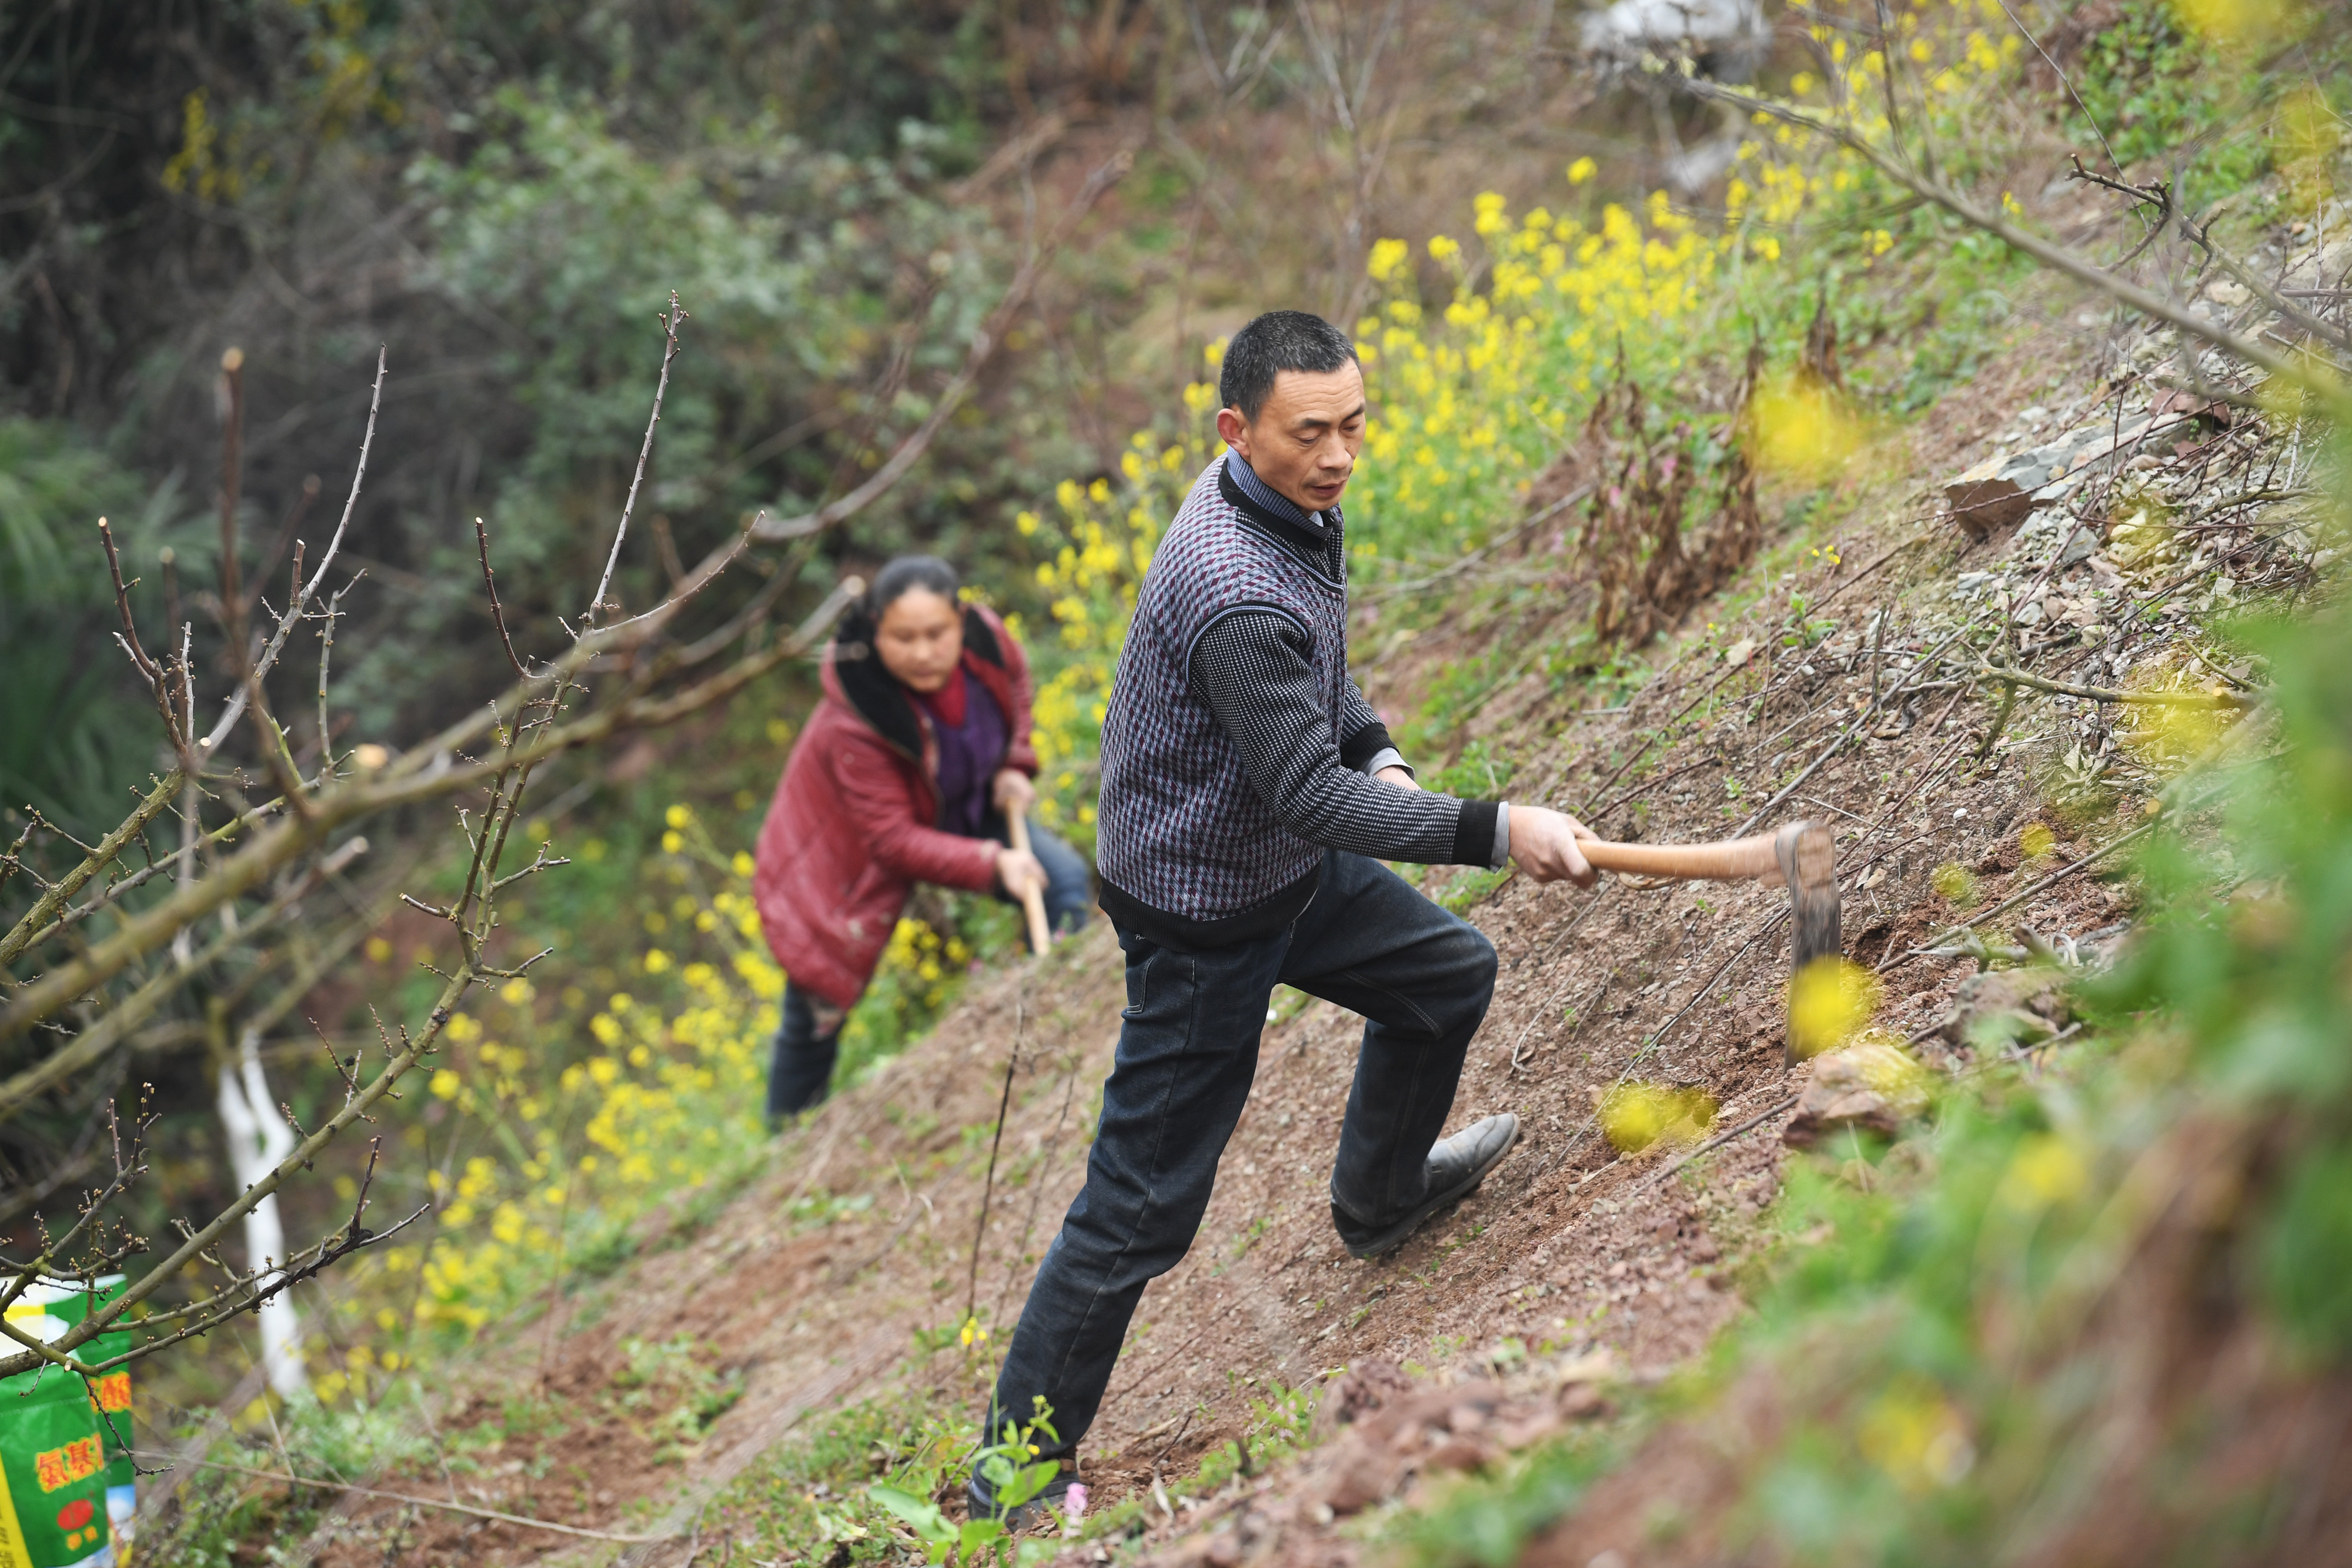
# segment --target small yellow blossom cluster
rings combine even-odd
[[[1451,298],[1433,318],[1421,298],[1402,241],[1376,244],[1367,267],[1387,297],[1354,328],[1378,417],[1369,431],[1349,519],[1359,559],[1427,548],[1457,549],[1466,530],[1499,517],[1496,498],[1507,497],[1569,437],[1622,345],[1645,373],[1672,374],[1705,326],[1692,319],[1723,304],[1715,278],[1738,232],[1711,237],[1658,192],[1637,213],[1609,203],[1591,224],[1539,207],[1514,217],[1498,193],[1482,193],[1474,203],[1474,226],[1485,254],[1480,261],[1447,235],[1428,241],[1427,255],[1453,283]]]
[[[898,921],[885,950],[880,971],[911,977],[917,1000],[926,1010],[936,1011],[946,1004],[951,980],[970,965],[975,954],[962,937],[952,933],[944,936],[919,918],[903,917]]]
[[[727,886],[686,922],[719,938],[725,962],[679,961],[660,946],[646,949],[639,962],[647,976],[674,975],[683,1005],[659,1009],[616,991],[586,1021],[594,1050],[543,1082],[527,1071],[538,1053],[487,1037],[486,1025],[467,1013],[451,1019],[452,1062],[436,1071],[431,1091],[457,1113],[443,1136],[478,1151],[454,1163],[454,1180],[436,1167],[436,1235],[422,1248],[395,1249],[383,1260],[386,1273],[422,1270],[415,1315],[419,1326],[477,1330],[543,1279],[566,1245],[627,1222],[656,1200],[702,1186],[752,1128],[740,1110],[760,1093],[783,977],[766,949],[748,890]],[[499,994],[511,1032],[527,1037],[541,1030],[528,981],[511,981]]]
[[[361,1392],[417,1354],[415,1335],[470,1334],[566,1270],[589,1266],[656,1206],[704,1187],[758,1155],[764,1130],[745,1107],[760,1104],[785,978],[766,946],[751,890],[751,857],[720,853],[688,808],[672,806],[667,818],[665,869],[683,873],[691,862],[710,892],[671,899],[665,927],[675,948],[647,946],[636,961],[660,1004],[615,990],[584,1019],[585,1041],[560,1040],[531,981],[515,978],[449,1019],[442,1059],[426,1081],[428,1103],[441,1108],[411,1130],[411,1141],[426,1158],[434,1209],[425,1239],[362,1254],[338,1279],[350,1352],[319,1371],[314,1386],[324,1400]],[[972,953],[963,942],[912,919],[898,922],[877,977],[929,1013],[943,1006]]]
[[[1172,441],[1139,432],[1120,457],[1121,483],[1062,481],[1048,514],[1023,511],[1016,517],[1017,531],[1051,553],[1035,567],[1035,583],[1044,591],[1059,635],[1029,643],[1035,663],[1034,738],[1044,772],[1037,817],[1084,845],[1093,835],[1092,774],[1083,765],[1096,755],[1117,661],[1159,533],[1201,471],[1220,450],[1210,416],[1217,402],[1213,384],[1194,382],[1183,394],[1191,429]],[[1208,361],[1213,367],[1222,345],[1212,345]]]
[[[1474,198],[1471,244],[1439,234],[1420,247],[1450,295],[1440,306],[1423,298],[1414,246],[1393,236],[1374,242],[1365,263],[1377,298],[1355,328],[1373,414],[1348,507],[1350,549],[1360,574],[1413,570],[1412,558],[1454,559],[1510,517],[1509,497],[1574,435],[1619,363],[1645,382],[1665,383],[1703,355],[1733,361],[1758,321],[1788,321],[1808,291],[1786,246],[1832,203],[1844,227],[1869,178],[1862,161],[1761,116],[1753,136],[1739,147],[1720,223],[1693,218],[1661,191],[1638,204],[1560,214],[1541,206],[1516,215],[1496,192]],[[1134,434],[1115,478],[1062,482],[1050,506],[1018,515],[1017,529],[1044,556],[1035,570],[1056,633],[1029,643],[1036,671],[1035,740],[1046,770],[1038,816],[1083,843],[1092,836],[1092,759],[1135,594],[1161,528],[1202,466],[1221,450],[1211,422],[1217,389],[1205,379],[1186,387],[1180,429]],[[1925,86],[1942,103],[1969,86],[1992,92],[2017,56],[1996,0],[1918,0],[1895,19],[1897,89],[1916,99]],[[1864,432],[1843,407],[1785,381],[1764,389],[1751,426],[1758,461],[1806,479],[1825,480],[1860,448]],[[1790,106],[1884,141],[1887,59],[1822,27],[1816,33],[1831,68],[1825,78],[1801,73],[1790,83]],[[1893,231],[1865,226],[1852,235],[1864,266],[1894,249]],[[1572,206],[1599,171],[1590,157],[1565,170]],[[1223,345],[1212,343],[1203,357],[1213,377]]]

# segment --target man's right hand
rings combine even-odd
[[[1042,894],[1046,884],[1046,876],[1041,864],[1030,852],[1005,848],[996,852],[996,874],[999,884],[1007,894],[1017,900],[1033,888]]]
[[[1586,862],[1578,846],[1578,840],[1598,837],[1575,818],[1546,808],[1513,803],[1509,811],[1509,855],[1518,868],[1541,883],[1564,879],[1590,888],[1597,879],[1597,873]]]

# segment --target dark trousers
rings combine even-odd
[[[839,1034],[846,1014],[788,981],[778,1030],[773,1037],[766,1107],[766,1116],[772,1124],[824,1100],[838,1055]],[[1084,924],[1092,897],[1086,859],[1059,838],[1031,826],[1032,850],[1048,876],[1044,896],[1049,925],[1055,931],[1069,931]],[[1006,836],[1001,831],[993,835],[1003,843]]]
[[[1329,1188],[1336,1224],[1370,1230],[1402,1217],[1425,1196],[1425,1161],[1450,1113],[1467,1046],[1492,999],[1496,957],[1487,939],[1372,860],[1331,851],[1315,899],[1286,932],[1194,954],[1168,951],[1121,929],[1129,1002],[1084,1186],[1042,1262],[998,1380],[990,1426],[1031,1419],[1036,1397],[1045,1399],[1058,1442],[1038,1446],[1068,1455],[1095,1418],[1130,1320],[1148,1281],[1171,1269],[1190,1249],[1211,1196],[1216,1166],[1249,1096],[1271,990],[1279,980],[1367,1018]]]

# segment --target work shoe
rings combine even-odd
[[[1075,1471],[1065,1470],[1051,1479],[1038,1495],[1006,1511],[1003,1520],[1008,1533],[1019,1533],[1046,1521],[1047,1509],[1066,1513],[1068,1490],[1078,1479]],[[985,1479],[975,1471],[967,1483],[968,1518],[974,1520],[995,1517],[998,1511],[992,1489]]]
[[[1432,1215],[1470,1195],[1516,1144],[1520,1127],[1516,1115],[1506,1113],[1490,1116],[1437,1143],[1427,1157],[1425,1196],[1418,1205],[1393,1221],[1372,1229],[1359,1225],[1334,1203],[1332,1212],[1336,1228],[1351,1256],[1360,1260],[1372,1259],[1395,1249],[1415,1232]]]

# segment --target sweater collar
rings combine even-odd
[[[1217,485],[1219,494],[1251,526],[1265,535],[1323,578],[1337,584],[1344,580],[1343,560],[1340,549],[1344,521],[1340,508],[1335,507],[1312,516],[1318,520],[1298,520],[1308,516],[1286,500],[1283,512],[1263,504],[1244,486],[1240,476],[1248,474],[1263,492],[1264,485],[1237,455],[1229,452],[1219,466]]]
[[[1319,535],[1326,529],[1326,521],[1323,513],[1307,511],[1265,483],[1240,454],[1229,450],[1226,461],[1227,471],[1244,494],[1261,509],[1286,522],[1312,529]]]

